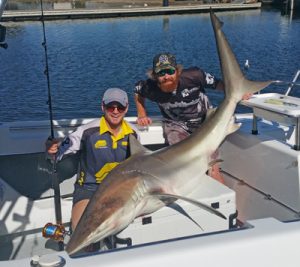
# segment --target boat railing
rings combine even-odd
[[[300,70],[298,70],[293,78],[292,82],[275,81],[276,84],[287,84],[289,85],[285,93],[286,94],[272,93],[267,93],[254,95],[253,97],[248,100],[241,101],[241,104],[253,108],[252,134],[257,135],[258,133],[258,118],[266,119],[267,120],[278,123],[284,126],[293,127],[293,140],[291,144],[294,150],[300,151],[300,99],[289,95],[293,87],[298,84],[296,83],[300,75]]]
[[[41,121],[21,121],[0,123],[0,156],[20,154],[23,154],[44,152],[45,148],[45,142],[50,134],[50,122],[45,120]],[[150,126],[145,127],[141,127],[136,124],[136,117],[130,116],[132,117],[126,117],[126,120],[133,124],[140,134],[140,140],[143,145],[161,145],[165,144],[165,140],[163,136],[162,125],[162,120],[160,116],[152,116],[153,122]],[[62,119],[53,121],[53,126],[55,137],[61,139],[69,134],[79,126],[91,122],[94,118],[79,118],[75,119]]]
[[[289,95],[291,91],[298,79],[300,75],[300,70],[298,70],[295,75],[292,81],[292,82],[287,89],[286,94],[285,92],[285,96],[288,96]]]

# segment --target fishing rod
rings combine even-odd
[[[52,178],[52,185],[54,192],[54,202],[55,208],[56,224],[55,229],[48,224],[43,228],[43,234],[46,238],[47,236],[53,229],[58,230],[56,229],[61,229],[62,225],[61,197],[59,179],[57,173],[57,165],[56,154],[52,158],[52,170],[51,174]],[[46,75],[47,83],[48,100],[47,102],[49,109],[50,130],[51,132],[49,138],[50,141],[55,139],[54,133],[53,116],[51,90],[49,72],[48,58],[47,43],[45,27],[44,16],[43,2],[44,1],[40,0],[41,10],[41,19],[43,31],[43,41],[42,46],[44,47],[45,57],[45,69],[44,74]],[[64,244],[62,239],[57,239],[59,246],[59,250],[64,250]]]
[[[44,19],[43,2],[44,1],[40,0],[41,10],[41,18],[43,33],[43,41],[42,46],[44,47],[45,57],[45,69],[44,74],[46,75],[47,81],[47,85],[48,99],[47,103],[49,107],[50,125],[51,133],[51,137],[53,140],[54,136],[53,117],[52,103],[51,92],[50,80],[49,73],[48,57],[47,44],[46,34],[45,27]]]

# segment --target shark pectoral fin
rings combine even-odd
[[[142,152],[148,152],[149,150],[142,145],[136,138],[133,134],[130,134],[129,137],[129,143],[130,151],[131,155],[132,155]]]
[[[207,205],[196,200],[191,199],[186,197],[170,194],[164,193],[152,193],[152,195],[154,195],[159,198],[163,200],[161,201],[165,201],[167,199],[173,199],[175,200],[180,199],[188,202],[201,208],[226,220],[227,219],[222,213],[211,207]]]
[[[198,226],[203,232],[205,230],[189,215],[181,206],[174,202],[169,205],[167,206],[175,210],[180,213],[184,216],[185,216]]]

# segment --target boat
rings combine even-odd
[[[180,209],[168,206],[152,214],[137,218],[124,230],[104,243],[99,244],[100,249],[92,252],[85,251],[71,258],[61,247],[62,242],[68,243],[73,186],[76,175],[76,158],[72,158],[55,168],[45,155],[45,143],[52,129],[55,136],[62,139],[79,126],[90,122],[94,118],[64,120],[0,122],[0,267],[29,266],[114,266],[181,266],[185,265],[196,266],[205,264],[209,266],[262,266],[298,266],[298,245],[300,241],[300,181],[299,168],[300,146],[300,98],[290,96],[300,75],[298,70],[286,90],[285,94],[272,93],[258,94],[239,103],[251,109],[249,113],[235,114],[235,120],[242,125],[240,129],[227,137],[220,147],[221,168],[226,182],[222,184],[207,176],[202,185],[193,192],[193,196],[220,211],[227,216],[225,222],[199,208],[178,201]],[[161,117],[155,117],[152,124],[146,128],[137,126],[142,144],[152,150],[160,149],[166,145],[163,136]],[[55,176],[59,178],[59,196],[53,183]],[[57,224],[57,208],[61,209],[61,224]],[[136,117],[127,117],[128,121],[135,124]],[[59,197],[59,208],[56,204]]]
[[[225,206],[231,201],[231,218],[230,225],[213,228],[205,232],[194,230],[190,233],[179,233],[171,227],[175,222],[178,229],[182,228],[186,222],[176,221],[180,217],[164,213],[169,211],[159,211],[149,217],[139,218],[121,234],[121,239],[131,238],[134,242],[130,244],[125,243],[101,251],[85,254],[81,257],[70,258],[64,251],[59,251],[57,242],[43,237],[42,233],[45,225],[50,222],[55,222],[54,195],[51,185],[43,185],[43,178],[51,174],[51,169],[47,163],[44,152],[44,144],[49,134],[49,122],[41,121],[0,123],[0,190],[1,208],[0,217],[1,221],[0,230],[0,266],[81,266],[85,264],[96,267],[99,262],[109,266],[151,266],[155,264],[177,264],[191,261],[196,263],[188,265],[195,266],[199,264],[197,260],[215,265],[231,266],[242,262],[244,266],[267,263],[273,266],[296,266],[298,261],[297,252],[297,245],[300,240],[300,217],[299,162],[300,150],[299,135],[300,99],[286,94],[269,93],[255,95],[250,99],[241,103],[253,109],[252,113],[236,114],[236,121],[243,123],[240,129],[226,138],[220,148],[222,172],[225,178],[225,186],[211,179],[206,182],[222,196],[206,196],[207,200]],[[61,193],[61,204],[64,226],[68,227],[70,216],[73,185],[75,176],[67,177],[72,174],[73,163],[68,161],[65,173],[60,174],[65,177],[60,185]],[[161,117],[155,117],[152,125],[145,128],[138,127],[142,144],[154,150],[166,145],[162,133]],[[54,120],[55,135],[62,138],[80,125],[88,122],[92,119],[77,120]],[[156,223],[155,217],[161,218],[156,231],[139,229],[151,217],[154,228]],[[202,222],[206,215],[200,214],[199,224],[210,225],[212,221]],[[135,123],[136,117],[127,117],[128,121]],[[133,238],[139,230],[140,241]],[[295,83],[300,74],[300,69],[292,82]],[[169,235],[164,234],[171,228]],[[160,222],[165,217],[167,221]],[[37,190],[43,193],[37,194]]]

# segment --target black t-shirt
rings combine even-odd
[[[134,91],[137,94],[141,96],[157,103],[164,118],[170,120],[187,123],[200,124],[205,118],[206,112],[210,105],[208,98],[205,93],[205,88],[210,88],[215,89],[220,81],[210,74],[205,72],[197,67],[192,67],[183,70],[180,76],[178,87],[175,92],[169,93],[162,92],[158,86],[156,81],[152,79],[143,80],[136,83]]]

